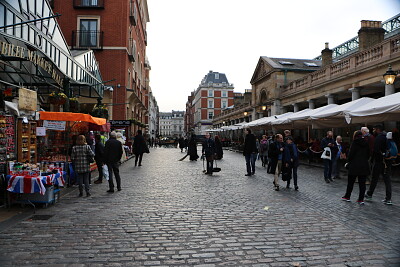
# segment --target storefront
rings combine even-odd
[[[60,119],[55,120],[39,116],[40,111],[63,111],[76,110],[73,105],[76,99],[95,104],[97,99],[102,99],[104,87],[97,63],[92,51],[81,51],[77,54],[70,51],[47,0],[28,1],[0,0],[0,179],[0,184],[4,183],[6,176],[10,174],[9,181],[13,176],[13,182],[7,185],[10,192],[28,193],[30,187],[33,192],[45,194],[47,187],[64,185],[68,159],[68,148],[70,141],[71,129],[81,134],[83,129],[89,129],[91,117],[82,116],[77,113],[70,113],[70,120]],[[101,118],[101,122],[93,125],[106,125],[106,120]],[[54,194],[46,199],[55,200]],[[48,174],[41,178],[37,178],[43,174]],[[30,181],[27,176],[35,178]]]

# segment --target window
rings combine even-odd
[[[97,47],[98,39],[98,20],[96,19],[82,19],[80,20],[79,29],[80,29],[79,34],[79,46],[82,47]]]
[[[304,62],[304,65],[310,67],[317,67],[319,66],[315,63],[311,62]]]
[[[222,91],[222,97],[227,97],[227,91]]]
[[[209,111],[208,114],[208,119],[213,119],[213,111]]]
[[[215,73],[215,80],[219,80],[219,73]]]
[[[289,61],[280,61],[278,62],[282,65],[293,65],[295,64]]]
[[[227,101],[226,100],[222,100],[221,107],[223,109],[225,109],[227,106]]]
[[[208,108],[213,108],[214,106],[213,100],[208,100]]]
[[[213,91],[214,90],[208,90],[208,97],[213,97],[214,96]]]

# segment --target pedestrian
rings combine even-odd
[[[249,128],[245,129],[246,134],[244,143],[244,147],[243,154],[245,156],[247,172],[244,176],[250,176],[255,174],[255,164],[257,153],[258,151],[256,142],[256,138]]]
[[[214,138],[215,145],[216,151],[216,155],[215,159],[217,160],[221,160],[223,157],[223,149],[222,144],[219,138],[220,137],[216,135]]]
[[[192,135],[188,143],[188,153],[190,161],[197,161],[197,160],[199,157],[197,153],[197,146],[196,135],[192,134]]]
[[[109,173],[109,190],[106,192],[112,193],[114,192],[113,173],[115,174],[115,177],[117,185],[117,190],[121,192],[121,180],[119,172],[119,163],[121,159],[123,152],[122,146],[121,142],[116,139],[116,135],[117,136],[115,132],[111,132],[110,134],[110,138],[106,141],[106,144],[104,150],[104,163],[107,165]]]
[[[335,151],[337,149],[335,140],[333,138],[333,133],[332,131],[328,131],[326,137],[322,139],[321,144],[321,148],[324,149],[324,153],[322,154],[321,158],[323,158],[324,166],[324,178],[326,183],[333,182],[332,175],[332,150]]]
[[[148,152],[148,148],[144,138],[141,130],[137,130],[137,133],[133,141],[133,151],[135,155],[135,166],[142,166],[142,160],[143,154]]]
[[[341,167],[342,165],[342,161],[346,159],[346,156],[344,148],[342,141],[342,137],[341,136],[337,136],[336,139],[336,147],[335,145],[332,149],[332,174],[331,174],[333,179],[341,179],[340,174]]]
[[[181,148],[181,152],[182,154],[184,147],[185,149],[185,140],[182,135],[178,140],[179,146],[180,150]]]
[[[213,171],[213,163],[216,150],[215,147],[215,143],[213,139],[211,138],[209,133],[207,132],[205,135],[205,140],[203,141],[202,152],[203,161],[205,156],[207,165],[206,166],[206,170],[205,174],[212,175]]]
[[[289,168],[289,173],[291,174],[288,176],[293,178],[293,179],[295,190],[298,191],[298,180],[297,171],[299,164],[299,155],[297,147],[293,139],[290,135],[286,137],[286,140],[283,153],[282,161],[282,165],[288,168]],[[287,182],[287,188],[290,188],[290,179],[288,179]]]
[[[127,159],[125,148],[125,139],[124,141],[122,133],[118,132],[116,133],[117,139],[120,143],[121,142],[123,153],[121,157],[120,161],[123,162]]]
[[[104,161],[103,163],[104,153],[104,145],[102,142],[101,135],[96,135],[95,138],[95,157],[94,157],[97,167],[99,175],[97,180],[93,182],[96,184],[98,184],[102,183],[103,177],[103,167]]]
[[[276,191],[279,191],[279,181],[278,179],[280,174],[282,170],[282,161],[284,148],[283,137],[280,133],[275,136],[275,141],[270,145],[270,149],[271,153],[270,154],[272,162],[272,167],[271,167],[274,172],[274,181],[273,183]]]
[[[285,141],[287,137],[291,137],[291,131],[289,130],[284,130],[284,139]]]
[[[268,160],[267,173],[269,174],[273,174],[275,173],[276,165],[274,161],[272,159],[272,155],[271,144],[275,142],[275,135],[271,134],[271,135],[268,139],[267,144],[268,142]]]
[[[369,163],[370,151],[369,146],[367,142],[363,137],[362,131],[356,131],[353,136],[353,141],[350,148],[347,161],[348,177],[347,189],[345,195],[341,199],[345,201],[350,201],[350,199],[354,184],[358,177],[359,191],[359,195],[357,203],[361,205],[364,204],[364,196],[366,189],[366,179],[370,172]]]
[[[76,173],[79,187],[79,197],[83,197],[83,182],[85,186],[86,196],[88,197],[91,195],[89,191],[90,190],[89,185],[90,166],[90,162],[89,158],[94,158],[94,153],[90,147],[86,142],[86,137],[83,135],[79,135],[76,141],[76,145],[72,149],[71,159],[74,164],[74,169]]]
[[[382,176],[385,184],[386,192],[386,196],[383,201],[385,204],[392,205],[391,196],[392,195],[391,180],[389,170],[386,169],[387,166],[384,158],[386,154],[387,150],[387,139],[386,134],[383,130],[383,125],[375,125],[373,128],[373,132],[375,136],[374,148],[372,158],[373,165],[372,172],[371,183],[367,192],[365,196],[365,200],[372,201],[372,197],[380,176]]]
[[[259,154],[262,162],[262,166],[265,168],[268,162],[268,149],[269,145],[268,140],[266,135],[263,135],[261,140],[260,141],[259,150]]]
[[[370,150],[370,151],[369,165],[371,169],[373,165],[372,162],[372,158],[374,146],[375,139],[374,135],[371,134],[369,129],[367,128],[369,127],[361,127],[361,132],[363,133],[363,137],[366,141],[368,143]],[[371,182],[371,173],[373,172],[370,172],[370,175],[367,176],[367,180],[366,183],[368,186]]]

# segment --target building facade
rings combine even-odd
[[[213,120],[214,116],[218,116],[221,112],[221,111],[234,104],[234,86],[228,82],[228,79],[224,73],[209,71],[202,80],[194,94],[193,104],[194,110],[194,125],[195,133],[199,135],[204,134],[207,130],[212,128]]]
[[[150,138],[156,138],[159,134],[159,108],[156,99],[153,95],[153,94],[150,87],[149,90],[149,105],[148,112],[149,110],[148,121],[148,131]]]
[[[161,137],[165,137],[176,138],[181,136],[185,136],[184,127],[184,111],[174,111],[170,112],[160,112],[159,115],[159,121],[160,129],[159,129]]]
[[[146,62],[146,52],[147,38],[146,25],[149,20],[147,0],[93,1],[75,0],[73,1],[52,1],[54,11],[63,15],[58,19],[68,45],[71,50],[93,50],[100,67],[103,79],[111,92],[103,101],[108,107],[111,120],[126,120],[133,119],[139,122],[135,127],[148,123],[148,86],[149,74]]]

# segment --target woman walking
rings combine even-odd
[[[143,154],[144,153],[148,151],[147,145],[143,136],[141,130],[137,130],[137,134],[134,138],[133,146],[133,150],[135,155],[135,165],[136,167],[139,162],[139,166],[143,166],[141,165]]]
[[[196,135],[193,134],[188,144],[188,153],[190,161],[197,161],[197,160],[199,157],[197,153],[197,146]]]
[[[368,143],[365,140],[361,131],[355,131],[353,138],[353,143],[351,144],[348,156],[348,180],[347,189],[345,195],[341,199],[349,202],[353,188],[356,178],[358,178],[359,188],[359,195],[357,203],[361,205],[364,204],[364,197],[366,189],[366,177],[370,174],[369,159],[370,151]]]
[[[74,164],[75,171],[77,174],[77,178],[79,186],[79,197],[83,197],[83,182],[85,185],[86,196],[88,197],[91,195],[89,191],[90,162],[88,158],[93,158],[94,154],[92,150],[89,145],[87,145],[86,141],[86,137],[83,135],[79,135],[76,141],[76,145],[72,149],[71,159]]]
[[[263,135],[261,141],[260,140],[259,150],[259,154],[262,162],[262,166],[265,168],[268,162],[268,149],[269,145],[268,140],[266,135]]]

